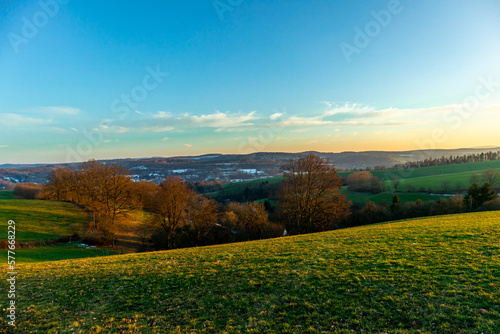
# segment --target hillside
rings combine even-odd
[[[0,216],[5,218],[0,221],[0,240],[5,240],[7,236],[7,220],[15,220],[17,229],[16,232],[16,241],[21,242],[41,240],[51,240],[56,239],[62,236],[68,236],[72,234],[71,225],[76,224],[86,224],[89,218],[87,213],[70,203],[55,201],[27,200],[0,200]]]
[[[22,249],[17,244],[16,255],[20,263],[37,262],[107,255],[116,253],[115,251],[105,248],[84,247],[78,242],[66,243],[47,246],[43,243],[51,242],[62,237],[70,237],[74,232],[75,225],[86,226],[89,219],[88,214],[71,203],[67,203],[56,201],[24,200],[13,199],[13,192],[0,191],[0,235],[0,241],[7,242],[7,225],[9,220],[16,221],[16,242],[24,244]],[[3,248],[0,253],[0,261],[7,264],[7,251]],[[8,244],[2,244],[5,248]]]
[[[216,246],[35,264],[19,265],[18,296],[20,330],[24,332],[123,333],[210,333],[215,332],[284,333],[350,333],[354,332],[387,333],[500,333],[500,245],[497,240],[500,230],[500,211],[438,217],[367,226],[307,235]]]

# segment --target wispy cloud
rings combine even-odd
[[[10,113],[6,113],[8,114],[3,114],[0,118],[0,124],[11,127],[27,126],[40,125],[48,125],[53,123],[53,119],[48,119],[36,118],[18,114]]]
[[[52,133],[63,134],[67,133],[68,131],[68,130],[58,127],[52,127],[48,128]]]
[[[69,115],[75,115],[80,114],[81,110],[77,108],[66,106],[49,106],[47,107],[40,107],[39,110],[41,113],[46,114]]]
[[[156,119],[163,119],[172,117],[172,114],[169,112],[162,111],[158,111],[154,116],[153,114],[153,118]]]
[[[217,131],[221,131],[227,129],[245,127],[255,125],[249,121],[258,119],[255,115],[255,111],[249,112],[251,113],[241,115],[239,114],[223,113],[218,111],[213,114],[203,115],[198,116],[192,115],[194,116],[185,115],[184,118],[187,119],[192,126],[217,128]]]
[[[279,123],[280,126],[316,126],[333,124],[335,122],[331,121],[325,120],[324,121],[323,116],[319,115],[319,116],[306,117],[292,116],[287,119],[284,120]]]
[[[107,125],[101,124],[99,125],[100,129],[94,129],[96,130],[104,132],[102,133],[111,134],[122,134],[126,133],[130,131],[130,128],[121,126],[113,125],[109,126]],[[72,129],[78,132],[78,130],[73,128]]]
[[[149,127],[145,127],[140,130],[143,132],[152,132],[156,133],[165,132],[171,131],[176,129],[175,128],[170,126],[163,126],[165,127],[159,126],[153,126]]]
[[[291,116],[280,121],[279,125],[285,127],[303,127],[326,126],[403,126],[423,124],[431,122],[429,118],[423,119],[418,117],[422,116],[437,115],[435,116],[443,115],[457,109],[457,106],[452,105],[437,107],[408,109],[392,108],[377,109],[373,107],[354,103],[340,105],[325,101],[324,104],[328,106],[325,111],[316,115],[304,116]],[[295,132],[305,132],[304,128],[291,131]]]
[[[269,116],[271,117],[268,117],[272,120],[275,120],[281,117],[282,115],[283,117],[283,113],[275,113]]]

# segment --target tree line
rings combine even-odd
[[[178,177],[168,177],[159,184],[149,181],[132,182],[127,170],[122,166],[94,161],[85,162],[75,167],[63,167],[56,169],[50,174],[48,183],[44,185],[19,185],[19,194],[24,191],[37,198],[73,202],[89,213],[89,225],[75,232],[89,243],[114,245],[120,233],[125,230],[132,231],[143,241],[144,249],[167,249],[278,237],[286,234],[302,234],[390,220],[483,209],[487,206],[491,208],[497,204],[496,194],[487,182],[481,187],[475,182],[465,197],[426,202],[420,201],[402,204],[396,195],[392,203],[368,203],[362,207],[353,206],[341,192],[344,181],[329,161],[311,153],[300,159],[291,161],[281,167],[284,180],[270,187],[269,182],[256,183],[254,190],[256,194],[261,190],[272,189],[276,199],[272,206],[269,201],[258,202],[251,200],[252,192],[242,189],[244,202],[215,200],[197,192],[197,186],[212,186],[191,184]],[[385,182],[368,173],[360,173],[354,180],[373,190],[380,188]]]
[[[475,154],[466,154],[459,156],[442,156],[438,158],[427,158],[422,160],[403,163],[394,165],[390,168],[379,166],[374,168],[375,170],[396,169],[406,169],[437,166],[468,163],[471,163],[500,160],[500,151],[493,152],[492,151]]]
[[[283,166],[284,180],[276,191],[279,199],[276,205],[271,208],[270,202],[262,203],[253,202],[249,190],[243,190],[243,195],[247,201],[243,203],[228,201],[218,202],[195,191],[198,186],[190,184],[178,177],[168,177],[159,184],[148,181],[133,182],[128,171],[122,166],[92,161],[85,162],[76,167],[69,166],[56,169],[50,174],[48,183],[43,186],[27,185],[19,186],[19,193],[24,188],[30,191],[35,190],[36,194],[30,193],[29,198],[35,198],[66,201],[74,203],[88,212],[90,222],[81,233],[88,242],[114,244],[123,226],[134,227],[137,234],[147,243],[151,243],[155,249],[164,249],[266,238],[282,236],[285,230],[289,233],[307,233],[335,228],[350,215],[350,204],[340,192],[342,181],[327,161],[311,154],[306,157]],[[143,212],[144,219],[136,218]],[[261,188],[267,186],[264,182]]]

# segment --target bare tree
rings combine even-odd
[[[310,153],[306,157],[290,162],[282,167],[284,179],[279,200],[279,208],[281,215],[286,222],[288,230],[294,230],[298,233],[306,233],[314,231],[325,230],[333,227],[336,222],[346,217],[350,214],[350,205],[345,196],[340,194],[340,189],[342,185],[342,179],[338,177],[335,168],[329,165],[328,160],[322,158]]]
[[[450,181],[446,179],[445,178],[442,182],[443,187],[443,191],[446,192],[448,192],[450,189]]]
[[[397,191],[398,188],[401,183],[401,181],[397,176],[393,176],[391,179],[391,183],[394,190],[395,191]]]
[[[73,201],[73,196],[70,194],[74,194],[76,190],[74,187],[74,182],[73,178],[76,171],[71,167],[61,167],[63,168],[58,168],[51,172],[48,182],[45,186],[42,193],[42,197],[47,199],[64,200],[69,201]]]
[[[84,207],[92,216],[92,221],[89,227],[90,232],[100,232],[114,245],[117,228],[117,224],[125,220],[130,210],[137,205],[133,183],[128,176],[128,172],[124,167],[111,164],[106,164],[92,160],[80,164],[76,170],[70,167],[57,169],[51,173],[48,184],[43,188],[43,197],[74,202]]]
[[[484,171],[481,175],[484,181],[484,182],[488,183],[494,188],[500,180],[500,172],[496,171],[498,170],[491,169],[487,169],[489,170]]]
[[[477,184],[481,183],[480,182],[480,175],[475,172],[472,172],[471,174],[470,181],[470,185]]]
[[[102,218],[101,223],[101,227],[107,239],[112,241],[112,245],[114,245],[118,224],[122,223],[128,218],[129,214],[133,207],[137,207],[136,195],[133,181],[127,176],[127,172],[124,167],[115,165],[105,165],[101,171],[105,176],[99,194],[102,202],[100,214]]]
[[[137,198],[138,204],[144,208],[147,208],[151,206],[151,203],[155,195],[160,189],[159,185],[151,181],[142,180],[133,184],[134,186]]]
[[[160,188],[153,200],[152,211],[154,214],[154,223],[162,228],[165,232],[167,239],[167,248],[174,248],[174,243],[175,231],[185,223],[186,215],[191,203],[191,197],[195,195],[194,191],[190,189],[186,182],[180,178],[170,176],[161,183]]]
[[[213,200],[210,200],[200,195],[191,196],[190,205],[187,210],[187,219],[191,224],[195,232],[196,236],[196,245],[203,244],[205,238],[209,232],[217,223],[220,214]]]

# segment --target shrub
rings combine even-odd
[[[27,199],[31,200],[39,198],[39,194],[40,194],[43,188],[43,184],[27,183],[20,183],[16,185],[14,189],[14,193],[17,198],[23,199]]]

